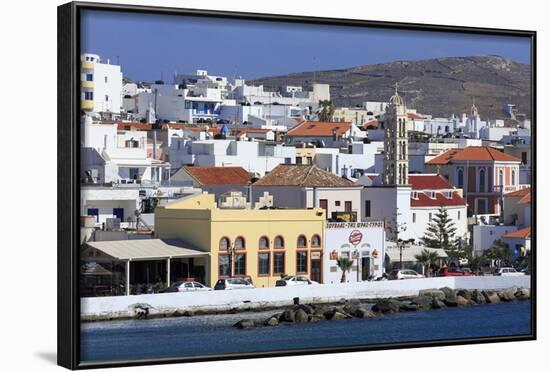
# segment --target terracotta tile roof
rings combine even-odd
[[[530,187],[528,187],[512,192],[510,192],[503,195],[507,197],[509,196],[512,197],[523,197],[528,194],[530,194]]]
[[[375,119],[373,120],[371,120],[363,124],[363,128],[368,129],[377,129],[380,125],[380,124],[379,120]]]
[[[117,129],[120,130],[150,130],[152,129],[152,125],[148,123],[134,122],[117,122]]]
[[[409,119],[424,119],[426,118],[422,116],[414,113],[407,113],[408,120]]]
[[[351,187],[356,186],[353,182],[347,179],[337,176],[314,165],[294,165],[280,164],[262,178],[255,183],[254,186],[289,186],[312,187]]]
[[[244,168],[240,167],[199,167],[185,166],[184,168],[187,173],[197,181],[200,185],[247,185],[250,180],[250,175]]]
[[[471,146],[460,149],[450,149],[430,160],[425,164],[442,165],[451,163],[454,161],[507,161],[520,162],[520,159],[491,147]]]
[[[442,206],[446,207],[459,206],[464,206],[466,205],[463,198],[457,192],[453,192],[451,198],[446,198],[443,194],[439,192],[435,192],[435,198],[431,198],[427,195],[425,193],[419,192],[416,199],[411,197],[411,207],[431,207],[438,208]]]
[[[524,196],[524,197],[519,200],[518,204],[530,204],[531,202],[531,194],[529,191],[529,193]]]
[[[438,174],[409,174],[409,183],[412,187],[413,190],[426,190],[449,189],[453,189],[453,187],[447,179],[442,176]]]
[[[293,128],[287,133],[287,137],[297,136],[304,137],[333,137],[333,131],[335,131],[338,136],[344,135],[351,127],[351,122],[327,122],[309,121],[305,121]]]
[[[531,227],[527,227],[515,231],[509,232],[503,235],[502,237],[505,238],[530,238],[531,236]]]

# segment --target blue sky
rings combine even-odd
[[[204,68],[214,75],[222,75],[232,78],[236,75],[249,79],[295,72],[335,69],[400,60],[415,60],[439,57],[483,55],[500,55],[521,63],[530,63],[530,40],[525,37],[512,37],[458,34],[383,29],[236,20],[85,10],[82,14],[81,51],[99,54],[103,59],[110,58],[112,62],[121,64],[124,75],[134,80],[149,81],[160,79],[162,73],[165,81],[170,82],[174,72],[187,73]]]

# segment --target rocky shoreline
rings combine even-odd
[[[461,289],[455,290],[448,287],[437,289],[420,290],[418,295],[406,298],[390,298],[380,299],[374,302],[364,302],[360,300],[351,300],[336,304],[301,304],[295,298],[295,305],[280,312],[273,314],[262,322],[252,319],[243,318],[232,326],[241,329],[249,329],[261,326],[271,327],[286,324],[312,323],[323,321],[345,320],[355,318],[373,318],[393,313],[442,309],[448,307],[454,307],[475,306],[485,304],[496,304],[502,302],[529,300],[531,296],[529,288],[509,288],[495,291],[469,290]]]

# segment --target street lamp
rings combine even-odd
[[[234,257],[236,249],[233,243],[228,246],[229,259],[230,273],[230,277],[233,277],[234,275]]]

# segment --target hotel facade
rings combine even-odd
[[[187,244],[190,248],[210,253],[210,259],[205,268],[205,285],[213,286],[218,279],[233,276],[247,276],[251,278],[256,287],[274,287],[281,275],[304,275],[315,281],[322,282],[323,271],[322,258],[324,240],[325,212],[322,208],[304,209],[252,209],[243,197],[241,207],[233,200],[231,208],[218,207],[213,194],[202,194],[184,198],[156,209],[155,214],[155,235],[159,238],[178,238]]]

